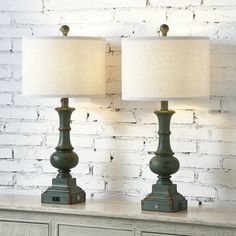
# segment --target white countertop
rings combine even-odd
[[[89,200],[85,203],[81,203],[72,205],[44,204],[41,203],[40,196],[9,195],[0,195],[0,210],[28,211],[33,212],[40,212],[53,213],[68,214],[90,216],[99,216],[116,218],[142,220],[171,222],[195,224],[229,227],[236,227],[236,209],[211,208],[202,206],[196,207],[189,207],[188,210],[176,213],[168,213],[145,211],[141,211],[141,204],[137,202],[107,200]]]

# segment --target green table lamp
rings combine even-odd
[[[157,116],[159,121],[159,144],[154,156],[151,160],[149,164],[151,171],[158,175],[158,181],[152,186],[152,191],[146,198],[142,200],[142,209],[145,210],[167,212],[175,212],[187,209],[187,201],[181,194],[177,192],[177,187],[170,179],[172,174],[176,173],[179,168],[179,160],[173,156],[173,152],[170,145],[170,123],[171,117],[175,112],[168,109],[168,100],[182,98],[205,97],[209,96],[209,39],[205,37],[152,37],[148,38],[126,38],[122,39],[122,100],[139,100],[146,101],[161,100],[161,109],[154,112]],[[162,36],[166,36],[169,29],[168,25],[161,25]]]
[[[60,123],[59,132],[60,130],[59,142],[54,153],[50,156],[50,161],[53,166],[58,169],[58,174],[52,181],[52,186],[42,193],[41,200],[44,203],[67,204],[73,204],[85,201],[86,195],[84,191],[76,185],[76,179],[71,177],[70,169],[76,166],[78,162],[78,156],[73,150],[70,139],[70,120],[71,114],[75,109],[69,106],[69,97],[92,96],[104,96],[105,92],[105,41],[103,38],[91,37],[66,37],[69,30],[69,26],[62,26],[61,29],[63,36],[59,37],[26,37],[22,39],[22,94],[26,96],[53,97],[61,97],[61,106],[55,109],[59,113]]]

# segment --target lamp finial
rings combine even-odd
[[[63,36],[67,36],[68,33],[70,29],[68,25],[63,25],[62,27],[61,25],[60,31],[62,32]]]
[[[162,36],[167,36],[167,34],[169,30],[169,26],[166,24],[162,24],[160,28],[160,30],[162,34]]]

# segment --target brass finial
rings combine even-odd
[[[61,25],[60,31],[62,32],[63,36],[67,36],[68,33],[70,29],[69,26],[65,25],[63,25],[62,27]]]
[[[162,24],[160,28],[160,30],[162,34],[162,36],[167,36],[167,34],[169,30],[169,26],[166,24]]]

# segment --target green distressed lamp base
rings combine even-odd
[[[157,183],[152,186],[152,193],[148,195],[145,199],[143,199],[141,203],[142,205],[142,210],[154,211],[163,212],[176,212],[184,210],[188,209],[187,208],[187,201],[181,194],[177,192],[177,188],[176,184],[170,184],[166,185],[160,184]]]
[[[82,202],[85,202],[86,196],[85,192],[79,187],[76,184],[76,179],[74,178],[53,178],[52,182],[52,186],[45,191],[41,196],[41,202],[43,203],[58,204],[74,204]]]

